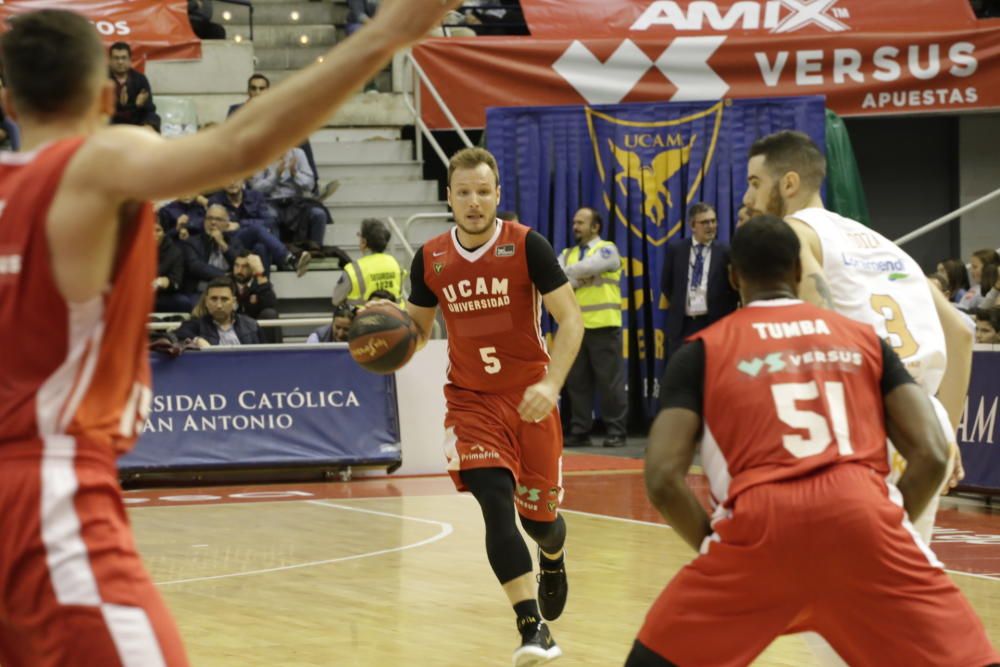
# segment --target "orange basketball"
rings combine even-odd
[[[349,349],[353,359],[365,369],[380,374],[388,374],[397,370],[407,363],[415,351],[418,339],[417,329],[410,316],[398,307],[390,303],[378,303],[368,307],[357,314],[348,332]]]

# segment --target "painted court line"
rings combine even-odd
[[[589,517],[641,525],[651,526],[661,528],[672,529],[670,525],[665,524],[606,515],[573,510],[560,509],[560,513],[574,514]],[[1000,577],[992,575],[964,572],[945,568],[945,571],[950,574],[987,580],[992,581],[1000,581]]]
[[[290,565],[217,575],[181,579],[155,583],[160,586],[166,586],[257,575],[291,570],[362,559],[391,553],[395,553],[431,544],[445,538],[453,532],[453,527],[450,523],[378,511],[369,510],[319,501],[305,501],[311,504],[337,509],[377,515],[435,525],[440,528],[439,532],[435,535],[415,543],[396,547],[335,558],[307,562]]]

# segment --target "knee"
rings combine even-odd
[[[563,547],[566,537],[566,527],[565,522],[561,516],[557,516],[554,521],[537,521],[520,516],[521,524],[532,539],[547,553],[554,553]]]

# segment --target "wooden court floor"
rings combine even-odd
[[[517,640],[511,612],[489,568],[484,551],[481,518],[476,503],[468,495],[455,493],[448,478],[433,477],[276,486],[145,490],[126,494],[140,552],[180,626],[193,665],[210,667],[425,666],[450,667],[508,665]],[[551,626],[565,654],[556,665],[621,666],[648,606],[676,570],[693,557],[693,552],[658,519],[642,493],[641,475],[635,469],[569,472],[566,479],[570,597],[565,614]],[[1000,516],[961,506],[942,512],[940,540],[932,545],[983,619],[995,645],[1000,645]],[[754,664],[772,666],[817,665],[798,637],[785,637],[775,642]]]

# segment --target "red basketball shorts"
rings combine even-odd
[[[736,499],[731,516],[715,523],[715,532],[702,547],[702,554],[678,573],[653,605],[637,638],[642,644],[676,665],[722,667],[748,665],[777,635],[814,630],[823,636],[849,665],[883,667],[925,665],[980,667],[1000,661],[973,609],[905,519],[898,491],[869,469],[858,465],[839,465],[809,477],[751,487]]]
[[[557,409],[538,423],[522,421],[517,411],[524,392],[501,394],[485,394],[446,385],[445,394],[447,403],[445,452],[448,460],[448,470],[458,491],[467,491],[459,476],[462,470],[496,467],[510,470],[516,483],[515,503],[518,513],[529,519],[548,522],[554,520],[563,495],[561,470],[562,432]]]
[[[188,665],[180,636],[159,594],[142,565],[134,545],[111,460],[75,460],[71,438],[60,436],[68,448],[55,443],[47,445],[48,454],[42,462],[38,456],[0,459],[0,663],[4,667],[64,667],[82,665],[108,667],[184,667]]]

